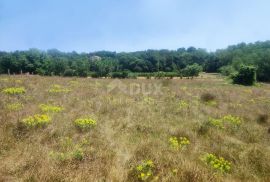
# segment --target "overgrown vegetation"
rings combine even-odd
[[[172,182],[185,181],[217,182],[222,181],[269,181],[270,177],[269,123],[270,91],[270,84],[263,84],[253,87],[246,87],[230,84],[221,77],[214,74],[203,74],[195,79],[170,79],[166,80],[154,79],[120,79],[121,86],[129,88],[131,84],[146,87],[136,92],[124,92],[120,89],[111,90],[112,83],[119,83],[119,80],[109,79],[70,78],[64,77],[17,76],[0,76],[0,162],[0,181],[132,181],[168,181]],[[4,88],[25,88],[26,93],[12,95],[1,92]],[[56,92],[47,92],[53,87]],[[156,92],[152,88],[160,89]]]
[[[249,66],[241,66],[238,73],[237,73],[233,75],[232,74],[233,83],[237,84],[248,85],[246,86],[250,85],[254,85],[254,84],[256,81],[256,71],[255,67]]]
[[[119,53],[106,51],[102,51],[90,53],[78,53],[74,52],[68,53],[61,52],[55,49],[44,51],[33,49],[26,51],[4,52],[0,52],[0,74],[14,74],[27,73],[51,76],[55,75],[68,76],[78,76],[83,77],[90,76],[95,78],[102,77],[124,78],[144,75],[147,77],[156,77],[160,78],[165,77],[196,77],[200,71],[212,73],[220,72],[224,75],[228,76],[235,75],[234,79],[236,83],[251,85],[254,81],[244,77],[254,76],[251,73],[249,74],[241,68],[241,65],[255,66],[256,70],[252,69],[251,72],[255,71],[259,81],[270,82],[270,41],[247,44],[243,43],[236,45],[230,46],[226,49],[219,50],[210,53],[203,49],[191,47],[187,48],[180,48],[176,50],[151,50],[126,53]],[[238,77],[234,74],[239,71]],[[243,70],[246,73],[242,74]]]

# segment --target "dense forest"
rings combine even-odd
[[[171,74],[183,76],[196,75],[188,72],[193,70],[209,72],[219,72],[225,75],[230,75],[239,70],[242,65],[254,66],[256,68],[257,80],[270,82],[270,41],[266,41],[247,44],[243,43],[213,52],[208,52],[204,49],[191,47],[187,48],[180,48],[176,50],[150,50],[126,53],[125,52],[119,53],[106,51],[102,51],[90,53],[80,53],[72,52],[66,53],[54,49],[43,51],[36,49],[30,49],[26,51],[0,52],[0,73],[5,74],[9,73],[14,74],[26,73],[44,75],[75,76],[87,76],[100,77],[114,75],[118,75],[122,72],[126,72],[129,74],[137,73],[142,75],[152,73],[158,73]]]

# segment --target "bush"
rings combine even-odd
[[[77,76],[82,77],[87,77],[88,76],[88,72],[84,70],[82,71],[77,72]]]
[[[181,70],[181,74],[185,77],[190,77],[199,76],[199,74],[202,70],[202,66],[199,65],[195,63],[196,64],[190,65],[189,65],[185,68]]]
[[[64,72],[63,76],[70,77],[75,75],[75,74],[74,70],[70,69],[66,69]]]
[[[229,65],[225,66],[224,66],[219,69],[219,71],[222,75],[227,76],[233,75],[235,72],[235,68],[234,70],[233,66]]]
[[[155,75],[155,78],[159,79],[165,77],[166,76],[165,72],[160,72],[162,71],[155,73],[154,77]]]
[[[115,72],[111,73],[111,78],[120,78],[121,79],[128,78],[128,72],[127,71],[123,71],[121,72]]]
[[[234,84],[239,84],[248,86],[249,85],[254,85],[254,84],[256,81],[256,68],[252,66],[241,66],[238,73],[232,75],[232,79]]]
[[[93,78],[107,77],[108,75],[105,73],[97,72],[93,72],[89,75]]]

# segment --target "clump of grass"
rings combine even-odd
[[[9,95],[17,95],[24,94],[26,91],[24,87],[9,87],[11,88],[6,88],[2,90],[3,93]]]
[[[241,124],[242,123],[242,119],[239,117],[237,116],[227,115],[225,116],[221,119],[225,122],[227,122],[235,126],[237,126]]]
[[[16,111],[20,110],[25,106],[21,103],[10,103],[12,104],[8,104],[6,105],[6,109],[10,110],[11,111]]]
[[[257,121],[259,124],[263,124],[267,123],[267,122],[269,118],[268,114],[259,114],[257,120]]]
[[[216,106],[217,105],[216,96],[210,93],[203,93],[200,98],[202,102],[210,106]]]
[[[22,83],[22,80],[15,80],[15,83]]]
[[[62,152],[56,151],[51,151],[49,154],[50,157],[55,160],[63,162],[66,161],[76,160],[80,161],[84,159],[85,155],[85,147],[89,144],[88,140],[84,139],[83,139],[77,143],[73,141],[70,137],[65,137],[62,141],[61,139],[60,150]]]
[[[70,92],[70,90],[62,87],[63,86],[55,84],[53,85],[52,85],[50,89],[47,91],[50,93],[63,93],[61,92],[65,93]]]
[[[231,163],[223,158],[224,157],[219,157],[219,158],[213,154],[209,153],[208,153],[204,155],[201,160],[204,162],[213,169],[222,173],[226,173],[230,171],[231,169]]]
[[[208,123],[209,121],[209,124],[218,128],[223,129],[224,129],[226,125],[232,126],[233,127],[237,127],[242,123],[242,119],[240,117],[231,115],[226,115],[223,117],[218,119],[212,118],[210,116]]]
[[[216,96],[210,93],[203,93],[201,96],[201,101],[206,102],[211,102],[215,100],[216,98]]]
[[[3,79],[0,79],[1,82],[8,82],[10,80],[6,78],[1,78]]]
[[[63,111],[63,107],[50,105],[42,104],[40,104],[39,107],[43,112],[57,112],[55,113]]]
[[[97,124],[96,120],[89,118],[78,118],[80,119],[76,119],[74,122],[75,126],[79,128],[79,129],[83,129],[84,130],[92,128],[96,126]]]
[[[178,137],[180,138],[174,137],[170,137],[169,140],[170,145],[172,148],[177,150],[186,148],[190,143],[190,141],[185,137]]]
[[[190,105],[188,103],[182,100],[179,102],[179,107],[180,109],[184,109],[188,107]]]
[[[152,160],[145,160],[140,163],[140,164],[136,166],[136,170],[137,176],[139,180],[144,181],[151,180],[153,177],[154,164]]]
[[[209,124],[215,127],[222,129],[224,129],[224,124],[222,119],[218,119],[212,118],[210,117],[208,121],[209,121]]]
[[[79,82],[74,80],[72,80],[70,81],[69,82],[70,85],[75,85],[79,84]]]
[[[58,161],[62,161],[62,162],[64,161],[71,160],[75,159],[73,160],[81,160],[79,161],[83,160],[84,156],[84,152],[82,148],[75,148],[77,149],[73,149],[75,150],[71,152],[59,152],[51,151],[49,154],[49,156],[53,159]]]
[[[47,125],[51,122],[51,118],[48,115],[44,114],[36,114],[32,116],[29,116],[23,119],[22,122],[25,126],[29,128],[38,127],[42,127]]]
[[[154,104],[155,101],[156,100],[150,97],[146,96],[145,98],[144,96],[144,102],[148,104]]]

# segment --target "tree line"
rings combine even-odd
[[[54,75],[65,76],[82,76],[105,77],[109,76],[114,77],[125,77],[128,75],[147,75],[152,74],[164,76],[197,76],[200,71],[210,72],[214,73],[219,72],[228,76],[236,74],[244,66],[253,66],[259,81],[270,82],[270,40],[263,42],[257,42],[248,44],[242,43],[212,52],[208,52],[204,49],[192,47],[186,48],[180,48],[176,50],[150,50],[125,53],[119,53],[107,51],[101,51],[89,53],[64,52],[54,49],[44,51],[36,49],[30,49],[26,51],[18,51],[10,52],[0,51],[0,74],[9,74],[29,73],[50,76]]]

